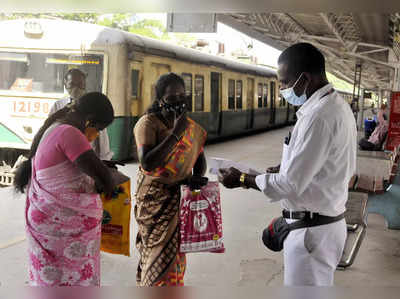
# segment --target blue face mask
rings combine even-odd
[[[298,97],[294,91],[294,88],[299,80],[303,74],[304,73],[302,73],[293,85],[292,87],[281,90],[280,89],[280,93],[288,102],[289,103],[295,106],[300,106],[302,105],[306,102],[307,98],[305,91],[306,93],[307,86],[306,86],[302,95]]]

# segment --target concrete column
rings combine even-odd
[[[380,105],[384,104],[383,103],[383,100],[385,96],[385,91],[384,90],[380,90]]]
[[[378,92],[378,100],[377,107],[375,108],[379,109],[382,104],[383,96],[383,90],[379,89]]]

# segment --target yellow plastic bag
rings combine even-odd
[[[130,256],[130,225],[131,203],[131,194],[130,179],[117,170],[111,169],[112,176],[118,185],[117,190],[112,194],[111,198],[107,198],[103,192],[101,197],[103,204],[102,237],[101,238],[101,250],[105,252]]]

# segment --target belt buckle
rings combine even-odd
[[[292,216],[293,218],[292,214],[292,210],[289,210],[289,215],[290,219],[293,219]]]
[[[313,219],[313,215],[314,213],[313,212],[309,212],[310,214],[310,219]]]

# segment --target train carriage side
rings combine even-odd
[[[243,74],[229,70],[225,70],[223,76],[223,89],[224,93],[222,109],[222,123],[221,136],[228,136],[242,133],[248,128],[247,111],[247,104],[248,100],[247,95],[247,88],[246,76]]]
[[[254,129],[259,130],[272,127],[274,123],[274,111],[275,103],[270,99],[272,98],[270,89],[270,85],[275,83],[273,83],[275,79],[272,77],[264,78],[266,77],[257,77],[256,92],[256,101],[254,111]]]
[[[271,76],[264,76],[238,73],[227,70],[224,74],[224,92],[226,93],[223,98],[223,113],[222,135],[226,136],[248,132],[256,130],[267,129],[273,125],[274,117],[274,103],[271,99],[271,95],[269,91],[270,84],[275,84],[275,78]]]
[[[288,123],[289,119],[289,107],[287,101],[279,94],[280,85],[278,84],[274,91],[275,91],[275,106],[276,104],[275,113],[275,125],[278,126],[286,125]]]
[[[154,86],[159,76],[164,73],[172,71],[182,76],[185,82],[186,94],[189,104],[190,116],[208,131],[208,139],[210,140],[225,136],[238,134],[256,129],[265,129],[272,123],[273,119],[272,107],[274,106],[268,96],[264,99],[268,106],[261,108],[266,116],[261,122],[257,116],[258,102],[257,85],[260,81],[267,85],[272,80],[276,85],[276,77],[273,71],[266,72],[263,68],[248,66],[191,50],[140,37],[140,47],[137,41],[133,41],[135,50],[128,55],[134,58],[129,62],[133,66],[129,78],[130,84],[138,86],[127,91],[133,96],[131,103],[131,112],[134,119],[140,117],[150,105],[155,96]],[[255,69],[267,74],[263,76],[256,73]]]

